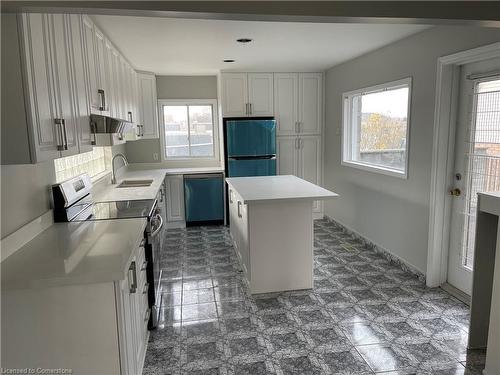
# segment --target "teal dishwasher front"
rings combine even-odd
[[[188,226],[196,225],[219,224],[223,224],[224,220],[224,183],[222,174],[195,174],[191,175],[184,175],[185,218]]]

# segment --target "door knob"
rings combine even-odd
[[[455,196],[457,197],[461,195],[461,190],[458,188],[453,188],[455,189],[451,189],[449,192],[450,195]]]

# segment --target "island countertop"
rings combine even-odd
[[[278,176],[239,177],[225,178],[228,185],[234,189],[242,199],[244,204],[260,202],[291,200],[323,200],[338,197],[338,194],[318,186],[295,176],[291,175],[282,175]]]

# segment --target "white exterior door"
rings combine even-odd
[[[477,193],[481,191],[500,191],[500,80],[498,76],[489,78],[471,79],[470,74],[500,71],[500,59],[490,59],[482,62],[464,65],[461,70],[457,117],[456,139],[455,148],[454,181],[450,182],[450,191],[452,198],[452,212],[451,216],[447,282],[468,295],[471,295],[474,252],[476,212],[477,208]]]
[[[322,127],[323,107],[323,77],[322,73],[299,73],[299,127],[298,129],[299,133],[307,135],[321,134]]]
[[[265,116],[272,116],[274,113],[273,99],[274,95],[273,90],[273,73],[248,73],[248,100],[249,106],[248,111],[250,116],[254,117]]]
[[[276,73],[274,76],[274,113],[277,124],[277,136],[293,135],[297,132],[298,112],[298,73]]]
[[[299,140],[295,137],[277,137],[276,141],[277,151],[277,174],[282,175],[297,175],[298,171],[298,142]]]
[[[247,116],[248,100],[248,90],[247,73],[224,73],[222,76],[222,102],[223,104],[222,109],[224,117],[243,117]]]

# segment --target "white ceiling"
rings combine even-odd
[[[418,25],[308,23],[210,20],[117,16],[99,16],[93,17],[97,24],[117,47],[130,61],[136,69],[154,72],[165,75],[193,75],[214,74],[221,70],[266,71],[321,71],[420,31],[429,26]],[[247,45],[242,45],[234,40],[241,37],[253,38],[253,42]],[[225,58],[235,59],[237,63],[222,63]]]

